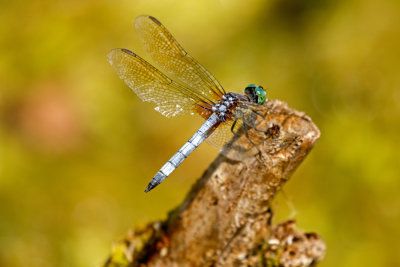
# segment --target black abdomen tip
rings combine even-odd
[[[150,182],[147,186],[144,192],[146,193],[150,191],[158,185],[160,183],[158,183],[151,181]]]

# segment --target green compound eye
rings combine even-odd
[[[266,98],[266,93],[262,86],[258,86],[255,88],[255,92],[258,97],[258,105],[262,105],[265,102]]]

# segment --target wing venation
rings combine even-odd
[[[150,102],[154,102],[156,105],[155,109],[163,115],[169,117],[186,114],[194,114],[196,111],[197,103],[205,102],[201,97],[191,90],[180,84],[173,81],[150,64],[131,51],[124,49],[114,49],[107,54],[107,57],[110,64],[118,75],[136,94],[142,101]]]

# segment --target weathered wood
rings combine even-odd
[[[277,100],[269,101],[259,110],[265,117],[257,116],[257,130],[251,129],[246,134],[238,135],[232,140],[229,147],[218,156],[192,188],[183,203],[169,214],[166,220],[150,224],[144,229],[138,229],[127,236],[125,240],[117,244],[112,255],[106,265],[111,266],[263,266],[309,266],[322,259],[325,248],[324,244],[317,234],[307,234],[297,233],[293,227],[295,222],[291,221],[275,227],[271,225],[272,212],[269,207],[273,198],[287,180],[292,172],[302,161],[320,136],[319,130],[306,115],[287,107],[286,103]]]

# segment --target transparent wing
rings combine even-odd
[[[240,127],[242,125],[242,121],[241,120],[237,120],[234,127],[233,132],[232,131],[232,126],[234,122],[235,121],[229,120],[231,121],[224,122],[219,125],[215,130],[206,140],[207,143],[212,146],[218,148],[216,149],[220,149],[231,140],[234,135]]]
[[[252,131],[249,131],[250,128],[258,128],[256,122],[258,116],[264,116],[256,111],[259,107],[258,105],[247,101],[240,101],[235,109],[233,113],[232,120],[227,121],[220,124],[216,129],[206,140],[209,144],[217,148],[221,148],[229,142],[235,135],[239,134],[245,134],[248,139],[255,142],[257,138],[253,136]]]
[[[225,91],[213,75],[208,71],[184,50],[169,32],[158,20],[153,17],[145,15],[143,15],[136,18],[135,23],[135,27],[139,36],[141,37],[148,52],[154,61],[168,73],[202,94],[206,98],[215,102],[219,101],[225,93]]]
[[[129,50],[123,49],[112,49],[107,56],[109,62],[118,75],[136,94],[142,101],[153,102],[156,104],[156,110],[166,117],[171,117],[184,114],[194,114],[198,108],[200,103],[204,103],[203,98],[184,86],[176,83],[147,62]]]

